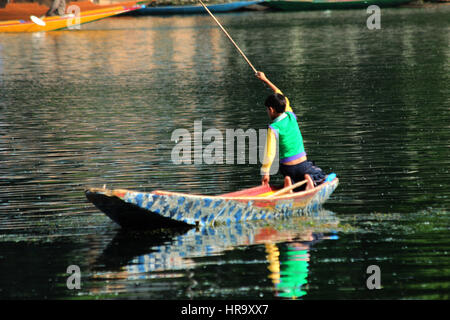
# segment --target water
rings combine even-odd
[[[218,195],[259,184],[259,165],[203,164],[175,165],[171,162],[172,132],[179,127],[194,131],[194,121],[202,120],[203,130],[215,128],[223,132],[228,128],[263,129],[268,125],[263,102],[269,91],[253,76],[249,68],[208,16],[173,17],[113,18],[82,26],[82,30],[53,32],[42,34],[0,34],[0,298],[39,298],[254,299],[411,299],[449,299],[449,169],[450,43],[449,6],[423,9],[382,9],[381,30],[367,30],[365,10],[295,13],[253,12],[219,15],[219,19],[257,68],[261,70],[289,97],[299,119],[309,158],[328,172],[336,172],[342,182],[317,219],[301,217],[291,220],[199,230],[129,233],[122,231],[85,199],[83,191],[88,185],[145,190],[157,189]],[[67,290],[67,266],[78,265],[83,273],[81,290]],[[382,290],[367,290],[368,265],[380,266]]]

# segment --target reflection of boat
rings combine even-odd
[[[132,15],[166,15],[189,14],[200,14],[207,13],[204,8],[200,5],[189,5],[179,6],[175,5],[171,6],[154,6],[150,5],[129,14]],[[263,2],[263,0],[257,0],[255,1],[241,1],[224,3],[212,4],[208,4],[207,6],[210,11],[215,13],[219,13],[235,11],[243,9],[246,7],[259,4]]]
[[[43,17],[42,20],[46,25],[39,25],[31,21],[30,16],[43,16],[48,8],[44,6],[35,5],[21,8],[20,5],[17,10],[13,10],[7,6],[5,9],[0,9],[0,16],[4,17],[9,17],[7,21],[0,21],[0,32],[29,32],[50,31],[73,27],[82,24],[95,21],[101,19],[136,10],[142,8],[136,1],[132,2],[117,3],[114,5],[95,5],[89,2],[79,2],[71,3],[68,7],[69,10],[70,5],[75,5],[73,12],[68,12],[69,14],[62,16]]]
[[[86,190],[86,196],[90,201],[117,223],[123,227],[134,228],[153,228],[189,225],[212,225],[218,223],[229,224],[233,222],[243,221],[272,219],[292,216],[317,211],[330,196],[338,185],[338,178],[332,173],[324,183],[316,187],[308,184],[305,191],[286,193],[290,188],[279,189],[268,185],[260,186],[231,193],[216,196],[196,195],[156,190],[149,193],[119,189],[113,190],[94,188]]]
[[[261,4],[270,8],[285,11],[322,10],[344,9],[361,8],[366,8],[371,5],[376,5],[380,7],[392,7],[411,2],[413,0],[293,0],[285,1],[271,0],[267,0]]]
[[[264,245],[266,256],[262,255],[261,263],[266,261],[269,278],[273,286],[274,294],[279,297],[288,298],[300,297],[306,294],[305,289],[309,268],[310,254],[309,249],[316,243],[326,239],[338,239],[333,230],[339,229],[339,221],[334,213],[323,210],[317,212],[311,217],[297,217],[269,222],[263,221],[258,221],[235,223],[228,226],[193,228],[183,233],[175,233],[171,230],[161,231],[154,233],[132,233],[121,231],[111,241],[96,262],[97,267],[93,276],[98,280],[104,279],[109,281],[103,289],[107,291],[111,288],[116,289],[114,281],[126,280],[135,281],[159,278],[180,277],[186,277],[181,271],[186,271],[194,276],[196,268],[201,267],[203,263],[207,264],[211,262],[202,258],[222,255],[239,247],[245,246]]]

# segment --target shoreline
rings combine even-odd
[[[16,0],[7,4],[0,0],[0,15],[0,21],[4,21],[20,19],[31,14],[39,16],[44,14],[47,11],[52,0],[43,0],[31,2]],[[432,1],[417,0],[409,3],[399,5],[395,8],[438,8],[450,5],[450,0]],[[82,10],[87,10],[86,7],[109,6],[126,2],[122,0],[103,0],[95,1],[95,0],[88,2],[87,0],[75,1],[70,1],[66,0],[66,6],[79,3]],[[147,6],[162,6],[172,7],[179,6],[192,6],[200,3],[196,0],[159,0],[150,2]],[[270,7],[259,4],[254,4],[241,9],[238,11],[271,11]],[[209,4],[230,3],[244,0],[229,1],[231,0],[204,0],[205,4]],[[344,10],[354,10],[352,9],[341,9]]]

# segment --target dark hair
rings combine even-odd
[[[278,93],[274,93],[267,97],[267,98],[265,102],[265,106],[274,108],[277,113],[281,113],[285,112],[286,106],[286,99],[283,95]]]

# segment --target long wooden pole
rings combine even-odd
[[[307,183],[307,180],[303,180],[303,181],[298,182],[295,184],[285,188],[281,189],[269,196],[268,197],[268,198],[272,198],[278,196],[279,196],[292,190],[302,185]]]
[[[220,23],[211,12],[205,5],[202,1],[203,0],[199,0],[200,3],[214,20],[222,30],[235,47],[249,65],[253,70],[256,75],[257,71],[256,69],[249,60],[246,56],[234,41],[228,33]]]

